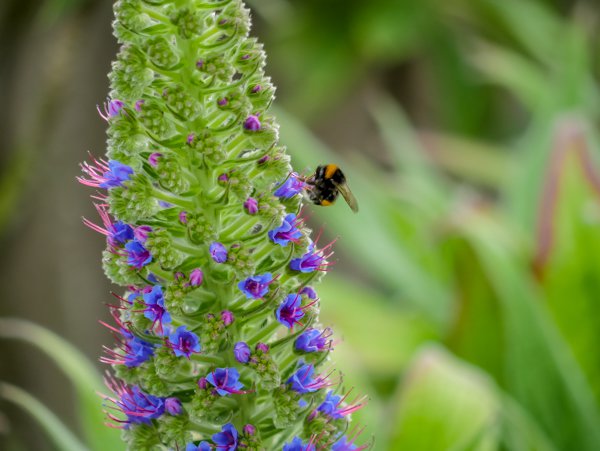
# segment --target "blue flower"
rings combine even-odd
[[[227,261],[227,257],[228,255],[227,251],[225,247],[222,243],[217,242],[213,242],[210,246],[210,254],[213,260],[218,263],[223,263]]]
[[[125,244],[125,249],[127,257],[127,261],[128,265],[133,267],[137,269],[140,269],[152,261],[152,256],[148,250],[136,239],[130,241]]]
[[[178,398],[174,397],[170,397],[165,400],[165,409],[169,414],[173,416],[180,415],[183,411],[182,403],[181,402]]]
[[[126,343],[125,348],[124,362],[127,367],[136,367],[140,365],[151,358],[154,354],[155,345],[133,335]]]
[[[134,239],[134,232],[133,228],[129,225],[121,221],[118,221],[110,226],[109,235],[108,234],[109,243],[113,244],[117,243],[120,244],[124,244],[128,241]]]
[[[316,329],[306,329],[300,336],[298,336],[295,342],[295,349],[308,353],[313,352],[318,352],[331,349],[331,341],[327,339],[331,336],[331,329],[327,328],[322,332]]]
[[[241,341],[234,344],[234,355],[237,361],[241,363],[248,363],[251,353],[250,348],[247,343]]]
[[[300,438],[296,436],[292,441],[292,442],[284,444],[282,451],[315,451],[315,446],[311,444],[305,445]]]
[[[101,188],[107,189],[122,186],[125,181],[129,180],[134,171],[131,167],[121,163],[115,160],[109,160],[108,164],[109,170],[105,172],[102,176],[104,181],[98,185]]]
[[[302,236],[302,232],[297,228],[295,224],[296,218],[296,214],[288,214],[283,220],[282,225],[268,232],[268,236],[273,242],[282,246],[287,246],[290,241],[297,242]]]
[[[188,443],[186,446],[185,451],[210,451],[211,447],[209,443],[205,441],[201,441],[197,447],[194,443]]]
[[[348,442],[347,439],[348,440],[346,436],[344,436],[334,444],[331,449],[333,451],[352,451],[362,449],[357,446],[357,445],[353,443],[353,441]]]
[[[269,289],[269,285],[273,279],[271,273],[264,273],[266,274],[252,276],[238,283],[238,287],[246,296],[249,299],[260,299],[268,293]]]
[[[344,417],[343,412],[337,408],[341,405],[342,400],[341,396],[335,394],[331,391],[329,391],[326,396],[326,398],[321,405],[317,408],[317,410],[326,414],[335,419],[340,419]]]
[[[201,348],[199,341],[198,336],[192,332],[187,330],[185,326],[182,325],[177,328],[175,332],[169,335],[169,341],[176,356],[184,356],[189,358],[191,354],[200,352]]]
[[[238,449],[238,433],[233,424],[228,423],[222,427],[222,432],[214,434],[212,437],[213,442],[216,444],[218,449],[224,451],[234,451]]]
[[[313,300],[316,300],[318,297],[316,291],[310,286],[306,286],[301,289],[300,294],[306,295],[309,298]]]
[[[298,294],[289,294],[276,310],[276,317],[279,322],[288,328],[292,328],[295,324],[299,323],[300,319],[304,317],[304,312],[301,307],[301,296]]]
[[[164,305],[164,297],[161,285],[155,285],[150,292],[143,294],[144,303],[146,307],[144,311],[144,316],[155,323],[158,321],[162,328],[162,324],[171,322],[171,318]]]
[[[308,246],[308,251],[300,258],[292,259],[289,266],[293,270],[308,273],[316,270],[325,271],[329,264],[326,259],[334,253],[329,251],[326,255],[325,251],[329,250],[333,243],[331,243],[322,249],[315,249],[313,242]]]
[[[301,394],[303,394],[317,391],[327,385],[326,379],[320,376],[313,379],[314,369],[314,365],[307,364],[300,367],[286,382],[291,385],[291,389]]]
[[[225,396],[234,393],[241,393],[239,389],[243,388],[243,384],[239,380],[239,374],[236,368],[217,368],[206,377],[206,381],[207,381],[216,388],[216,392],[221,396]]]
[[[292,173],[284,182],[274,193],[275,196],[282,198],[290,198],[302,192],[306,185],[306,183],[298,179],[298,174]]]
[[[144,393],[138,386],[128,386],[123,383],[119,384],[111,380],[107,380],[110,389],[118,395],[119,399],[108,398],[127,416],[126,427],[130,424],[150,424],[152,419],[158,418],[164,413],[165,409],[164,398],[154,396]],[[110,418],[116,421],[122,421],[109,415]]]

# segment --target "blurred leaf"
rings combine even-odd
[[[550,8],[537,1],[531,0],[481,0],[474,3],[474,7],[483,23],[495,23],[498,35],[512,38],[516,44],[540,61],[551,64],[556,62],[554,59],[557,40],[548,38],[561,36],[565,28],[558,15]]]
[[[503,447],[500,449],[506,449],[512,451],[556,451],[557,449],[550,441],[548,437],[541,429],[539,425],[533,417],[509,396],[505,395],[502,398],[502,424],[501,437]]]
[[[382,60],[386,62],[407,58],[435,28],[435,16],[436,10],[431,6],[429,1],[414,2],[393,0],[372,0],[368,2],[358,2],[354,8],[352,28],[355,43],[360,55],[369,60]]]
[[[106,390],[101,378],[97,371],[84,355],[70,344],[54,333],[44,328],[23,320],[8,318],[0,318],[0,338],[21,340],[37,347],[54,360],[64,373],[72,382],[77,392],[80,418],[87,443],[91,449],[100,451],[124,449],[125,444],[121,441],[119,430],[106,427],[100,394]]]
[[[522,254],[523,243],[518,241],[518,234],[486,214],[463,215],[459,226],[473,247],[500,303],[502,316],[506,329],[503,335],[505,340],[505,376],[502,382],[508,392],[535,417],[559,448],[583,451],[600,449],[600,431],[597,427],[600,419],[592,392],[581,370],[553,323],[531,278],[527,260]]]
[[[597,262],[597,257],[600,253],[600,177],[596,166],[593,162],[589,147],[589,136],[581,123],[564,123],[559,130],[551,160],[542,197],[538,231],[538,249],[536,267],[541,277],[543,288],[555,321],[572,347],[575,354],[593,386],[597,400],[600,400],[600,356],[595,350],[600,340],[600,321],[597,316],[597,296],[600,291],[600,266]]]
[[[416,349],[424,342],[439,337],[433,325],[414,312],[399,309],[391,305],[377,293],[348,280],[331,274],[319,286],[319,296],[327,301],[321,304],[323,324],[331,324],[338,337],[343,339],[343,346],[352,348],[354,353],[353,359],[362,370],[382,375],[394,376],[402,371]],[[377,327],[367,327],[374,324]]]
[[[36,399],[23,390],[8,383],[0,382],[0,399],[4,399],[17,405],[26,411],[35,418],[48,435],[57,449],[65,451],[83,451],[88,449],[71,432],[54,414]]]
[[[426,451],[471,450],[484,451],[497,449],[498,431],[496,425],[499,416],[500,402],[492,381],[478,370],[456,360],[438,346],[430,346],[421,350],[415,357],[396,399],[392,404],[395,408],[391,434],[391,449],[396,450]]]
[[[498,299],[477,256],[466,240],[458,237],[449,239],[444,245],[448,254],[453,256],[453,264],[456,280],[456,311],[453,322],[450,327],[445,342],[458,356],[484,369],[498,380],[502,380],[505,373],[505,349],[504,342],[505,325]]]
[[[550,86],[548,77],[546,72],[532,61],[512,50],[500,47],[489,43],[479,42],[467,57],[474,64],[477,69],[491,81],[504,87],[531,111],[536,111],[553,100],[553,95],[548,95]]]
[[[440,177],[430,166],[433,163],[462,179],[497,189],[506,182],[507,175],[513,172],[514,168],[505,149],[454,135],[431,132],[423,132],[416,134],[405,115],[395,101],[380,94],[369,108],[377,124],[381,135],[396,164],[407,172],[412,173],[419,170],[419,175],[438,190],[445,190]]]

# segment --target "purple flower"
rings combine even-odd
[[[132,335],[132,337],[126,342],[125,347],[124,364],[128,367],[136,367],[140,365],[151,358],[154,354],[155,345],[151,343],[147,342],[142,339]]]
[[[192,270],[190,274],[189,282],[189,286],[199,286],[202,284],[203,280],[203,273],[201,269],[197,268],[193,270]]]
[[[110,226],[109,231],[108,239],[110,245],[120,244],[124,244],[128,241],[134,239],[134,229],[129,225],[121,221],[118,221]]]
[[[261,124],[258,115],[250,115],[245,121],[243,125],[243,128],[248,131],[253,131],[251,132],[259,131],[261,128]]]
[[[248,299],[259,299],[263,297],[268,293],[269,289],[269,285],[273,279],[271,273],[264,273],[266,274],[252,276],[238,283],[238,288],[245,294]]]
[[[192,353],[199,353],[201,348],[198,337],[195,333],[187,330],[185,326],[179,326],[174,333],[169,334],[169,341],[176,356],[184,356],[189,358]]]
[[[106,379],[107,386],[120,398],[106,398],[114,403],[127,417],[126,422],[109,414],[109,418],[120,423],[125,423],[125,428],[128,428],[130,424],[150,424],[152,419],[160,417],[165,412],[164,398],[154,396],[144,393],[138,386],[128,386],[123,383],[119,383],[111,379]]]
[[[301,320],[304,316],[304,312],[301,307],[301,296],[298,294],[289,294],[276,310],[276,317],[278,321],[286,327],[291,328]]]
[[[255,94],[261,91],[262,87],[258,84],[256,85],[251,89],[251,93]]]
[[[310,286],[305,286],[300,290],[300,294],[306,295],[309,298],[313,300],[319,299],[318,298],[316,291]]]
[[[218,449],[224,451],[234,451],[238,449],[238,433],[233,424],[228,423],[222,427],[222,432],[214,434],[212,437],[213,442],[216,444]]]
[[[107,189],[122,186],[125,181],[129,180],[133,172],[132,168],[115,160],[109,160],[108,165],[108,171],[104,172],[102,176],[105,180],[98,185],[101,188]]]
[[[248,363],[250,356],[251,352],[250,348],[247,343],[241,341],[234,344],[234,355],[237,361],[241,363]]]
[[[291,389],[301,394],[303,394],[316,391],[328,385],[327,381],[324,377],[320,376],[313,378],[314,370],[314,365],[307,364],[300,367],[286,382],[291,385]]]
[[[174,397],[170,397],[165,400],[165,409],[169,414],[173,416],[180,415],[183,411],[182,405],[180,400],[178,398]]]
[[[192,443],[188,443],[186,446],[185,451],[210,451],[211,447],[209,443],[205,441],[201,441],[198,446]]]
[[[256,345],[255,349],[263,353],[267,353],[269,351],[269,347],[267,344],[260,342]]]
[[[116,116],[120,114],[124,106],[123,102],[117,99],[113,99],[103,105],[103,111],[101,111],[99,106],[97,106],[97,110],[99,114],[103,119],[107,121],[111,118]]]
[[[338,409],[342,401],[341,396],[333,394],[333,391],[329,391],[326,396],[325,400],[321,403],[317,409],[318,411],[322,412],[335,419],[340,419],[344,417],[342,413],[343,411]]]
[[[234,316],[232,312],[227,310],[225,310],[221,312],[221,319],[224,325],[228,326],[234,322]]]
[[[153,152],[148,158],[148,162],[149,162],[151,166],[156,167],[158,163],[159,158],[163,156],[163,154],[157,152]]]
[[[281,226],[269,231],[268,234],[269,237],[273,242],[282,246],[287,246],[290,241],[296,242],[302,237],[302,233],[296,226],[298,221],[295,214],[292,213],[287,215],[283,220]]]
[[[227,105],[229,103],[227,98],[226,97],[222,97],[217,100],[217,105],[223,107]]]
[[[112,248],[111,250],[116,251],[116,248],[132,238],[133,230],[130,226],[120,221],[114,222],[108,212],[108,204],[94,204],[94,205],[102,221],[103,227],[96,224],[85,218],[83,218],[83,223],[91,229],[106,236],[108,244]]]
[[[185,225],[188,222],[187,213],[186,211],[181,211],[179,214],[179,219],[180,223]]]
[[[153,356],[156,345],[148,342],[132,334],[122,323],[118,315],[117,316],[113,310],[112,315],[119,328],[112,327],[106,323],[100,322],[116,334],[120,335],[119,339],[118,349],[111,349],[105,346],[105,351],[109,356],[100,358],[101,362],[113,365],[125,365],[128,367],[137,367],[149,359]]]
[[[233,393],[234,394],[243,393],[239,390],[243,388],[243,384],[239,381],[239,374],[236,368],[217,368],[206,376],[205,380],[216,388],[216,392],[221,396],[225,396]]]
[[[130,241],[125,244],[125,249],[127,257],[127,261],[128,265],[133,267],[137,269],[140,269],[152,261],[152,256],[148,250],[143,246],[139,240],[135,239]]]
[[[332,349],[331,348],[331,340],[327,340],[332,335],[331,329],[327,328],[322,332],[316,329],[309,329],[303,332],[295,341],[295,349],[308,353],[313,352],[318,352]]]
[[[315,446],[311,444],[304,444],[300,438],[296,436],[292,441],[292,442],[284,444],[282,451],[315,451]]]
[[[249,197],[243,204],[244,209],[245,209],[248,214],[253,215],[257,213],[258,211],[258,202],[255,198]]]
[[[118,186],[122,186],[125,181],[129,180],[133,172],[132,168],[115,160],[106,161],[102,159],[97,159],[91,156],[92,164],[85,162],[81,164],[81,170],[90,178],[76,177],[79,182],[87,186],[106,189]]]
[[[292,172],[289,177],[284,181],[282,185],[278,187],[274,194],[276,196],[282,198],[290,198],[302,192],[306,185],[306,183],[298,179],[298,174]]]
[[[225,247],[222,243],[217,242],[213,242],[210,246],[210,254],[213,260],[218,263],[223,263],[227,261],[227,257],[228,253]]]
[[[335,443],[332,447],[332,451],[357,451],[365,448],[362,447],[358,447],[355,443],[354,445],[353,440],[348,441],[348,437],[344,436],[342,438]]]
[[[141,243],[145,243],[148,237],[149,233],[151,233],[153,228],[147,225],[140,225],[142,226],[135,227],[134,230],[134,237]]]
[[[292,270],[308,273],[317,270],[325,272],[330,264],[326,261],[333,253],[330,249],[333,244],[333,242],[321,249],[315,249],[314,243],[311,243],[308,248],[308,252],[303,255],[302,257],[291,260],[289,265]]]
[[[145,100],[141,99],[136,101],[134,107],[136,111],[140,112],[145,102]]]
[[[144,316],[149,319],[155,324],[158,323],[162,329],[162,324],[171,322],[170,314],[166,310],[164,304],[164,298],[161,285],[155,285],[150,292],[143,294],[144,303],[146,307],[144,311]]]
[[[246,424],[243,428],[243,432],[248,436],[252,436],[256,434],[256,428],[254,425],[250,424]]]

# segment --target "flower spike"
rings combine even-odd
[[[279,137],[278,124],[270,109],[275,89],[265,71],[265,55],[261,44],[250,36],[250,13],[241,0],[119,0],[114,3],[114,33],[121,47],[110,72],[110,94],[105,104],[96,108],[108,127],[106,157],[90,157],[81,166],[80,184],[93,188],[92,199],[100,220],[83,219],[84,225],[106,237],[106,249],[102,255],[103,270],[112,282],[122,288],[109,308],[114,321],[103,322],[115,343],[106,347],[100,360],[113,368],[106,381],[113,394],[104,400],[110,427],[120,428],[128,449],[173,449],[191,451],[282,449],[296,451],[359,449],[348,432],[351,413],[364,405],[364,399],[348,399],[331,391],[340,381],[322,366],[333,348],[332,331],[319,325],[319,298],[313,286],[331,266],[332,243],[322,247],[307,228],[302,203],[311,178],[295,173]]]

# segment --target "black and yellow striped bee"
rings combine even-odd
[[[304,180],[309,185],[307,191],[307,196],[315,205],[328,206],[333,205],[340,193],[354,213],[358,212],[358,205],[356,199],[347,184],[345,175],[337,165],[332,164],[318,166],[314,174]]]

